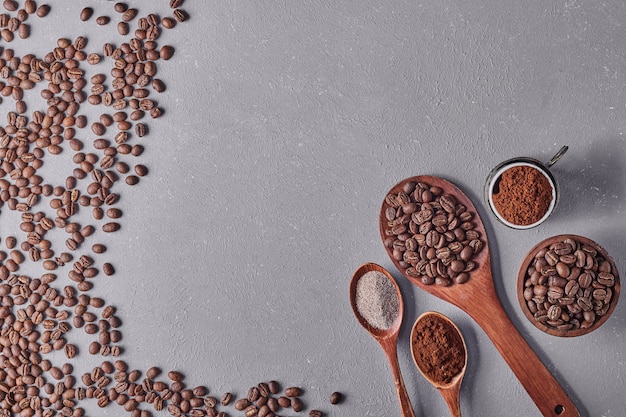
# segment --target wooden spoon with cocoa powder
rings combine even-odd
[[[404,180],[394,186],[387,195],[395,195],[406,190],[407,185],[421,183],[427,184],[455,197],[457,204],[463,204],[472,215],[473,230],[479,233],[484,244],[482,249],[472,260],[476,265],[469,273],[469,279],[464,283],[445,286],[435,284],[427,285],[420,278],[407,274],[407,265],[398,259],[393,247],[386,242],[390,239],[388,213],[389,206],[386,198],[382,205],[379,220],[380,234],[389,257],[405,278],[425,291],[464,310],[486,333],[543,415],[551,417],[579,417],[580,413],[568,395],[514,326],[501,304],[495,289],[492,274],[489,250],[485,228],[473,203],[462,191],[449,181],[435,176],[416,176]],[[400,211],[404,208],[398,207]]]
[[[435,312],[426,312],[419,316],[415,322],[411,332],[411,352],[415,365],[422,374],[440,393],[446,402],[453,417],[461,417],[460,398],[460,389],[467,365],[467,348],[463,336],[455,324],[448,318],[442,314]]]

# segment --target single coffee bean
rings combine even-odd
[[[250,405],[249,401],[247,399],[243,398],[242,399],[238,399],[235,403],[235,409],[239,411],[241,411],[243,410]]]
[[[120,209],[116,208],[108,208],[106,212],[107,217],[114,219],[117,219],[121,217],[122,216],[122,212]]]
[[[148,170],[146,166],[141,164],[137,164],[134,168],[135,173],[139,176],[142,177],[148,174]]]
[[[29,25],[24,23],[20,23],[17,29],[18,35],[21,39],[27,39],[30,35],[30,27]],[[20,114],[25,112],[25,109],[18,109],[18,113],[20,113]]]
[[[272,380],[268,382],[268,387],[271,394],[275,395],[279,393],[280,389],[280,385],[277,381],[273,380]]]
[[[292,407],[293,411],[297,413],[303,410],[304,406],[303,402],[301,401],[299,397],[292,397],[290,401],[291,409]]]
[[[229,392],[227,392],[223,394],[220,401],[221,405],[226,406],[230,404],[232,400],[233,397],[231,393]]]
[[[91,129],[92,131],[95,135],[100,136],[104,135],[106,132],[106,128],[104,124],[100,122],[94,122],[93,124],[92,122]]]
[[[108,276],[113,275],[115,272],[114,267],[109,263],[104,263],[102,269],[103,267],[103,272]]]
[[[186,12],[181,9],[175,9],[173,12],[173,16],[178,22],[182,22],[186,21],[188,17]]]
[[[110,233],[118,231],[120,228],[120,224],[115,222],[107,222],[109,223],[105,223],[102,227],[102,230],[107,233]]]
[[[137,16],[138,10],[135,8],[129,8],[123,12],[122,17],[122,21],[126,22],[130,22],[131,21]]]
[[[167,29],[172,29],[176,24],[176,20],[170,17],[167,16],[162,18],[161,23],[162,26]]]
[[[147,129],[146,125],[142,123],[138,123],[135,127],[135,132],[137,136],[141,138],[142,137],[146,135]]]
[[[13,12],[17,10],[19,6],[18,2],[14,0],[4,0],[3,3],[3,7],[8,11],[9,11]]]
[[[101,25],[107,25],[110,21],[110,17],[108,16],[100,16],[96,18],[96,24]]]
[[[85,21],[89,20],[92,16],[94,11],[91,7],[86,7],[82,9],[80,13],[80,19],[81,21]]]
[[[284,392],[287,397],[298,397],[302,395],[302,390],[298,387],[287,387]]]
[[[161,47],[160,52],[160,58],[164,60],[168,60],[171,59],[174,54],[174,48],[169,45],[165,45]]]
[[[118,21],[117,27],[118,33],[123,36],[125,36],[129,34],[130,30],[129,24],[128,23],[124,21],[120,21],[119,23]]]
[[[339,392],[333,392],[330,397],[330,403],[332,404],[336,404],[340,403],[343,399],[343,395]]]
[[[124,12],[128,9],[128,5],[124,2],[116,2],[114,5],[114,10],[119,13],[123,13]]]

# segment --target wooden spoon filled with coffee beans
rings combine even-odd
[[[447,180],[434,176],[415,176],[399,182],[387,194],[380,210],[379,227],[384,246],[393,263],[408,280],[427,292],[464,310],[486,333],[544,416],[565,417],[578,417],[580,413],[568,395],[514,326],[501,304],[494,287],[488,242],[484,226],[473,203],[460,189]]]

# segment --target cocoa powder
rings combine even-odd
[[[526,226],[536,223],[546,214],[553,199],[552,187],[546,176],[537,169],[529,166],[515,166],[504,171],[499,180],[499,184],[494,188],[493,201],[496,210],[507,222],[521,226]]]
[[[414,359],[419,369],[432,381],[438,384],[447,384],[462,371],[466,361],[466,353],[464,344],[460,335],[452,325],[444,319],[436,315],[430,314],[417,321],[412,334],[411,341]]]

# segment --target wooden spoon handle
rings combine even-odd
[[[415,417],[414,413],[400,370],[397,352],[396,340],[391,338],[381,342],[389,362],[395,384],[402,417]]]
[[[479,310],[474,318],[487,334],[544,416],[557,417],[580,417],[580,413],[567,394],[531,348],[515,327],[498,302],[498,308]]]
[[[456,384],[451,387],[447,388],[438,388],[438,390],[446,402],[450,411],[452,417],[462,417],[460,405],[460,384]]]

